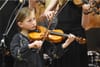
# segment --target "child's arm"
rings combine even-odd
[[[23,40],[23,42],[20,38],[19,35],[15,35],[12,40],[10,46],[10,50],[13,57],[20,60],[25,59],[25,57],[27,57],[31,54],[31,50],[29,49],[27,44],[26,43],[27,42]],[[26,44],[21,44],[23,43],[22,42],[25,43]]]
[[[11,53],[13,57],[18,59],[21,60],[27,59],[28,57],[32,55],[33,51],[32,53],[32,50],[36,51],[36,48],[40,48],[41,45],[40,44],[37,46],[35,41],[34,44],[29,47],[27,42],[25,41],[23,41],[23,45],[21,41],[20,42],[20,37],[16,36],[15,36],[12,41],[10,45],[10,47]],[[29,43],[29,45],[30,45],[30,44]],[[31,49],[32,48],[34,49]]]

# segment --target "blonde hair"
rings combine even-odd
[[[19,12],[19,13],[16,20],[18,23],[19,21],[22,22],[26,17],[30,16],[30,15],[32,11],[35,12],[35,9],[34,8],[30,9],[29,7],[23,7]]]

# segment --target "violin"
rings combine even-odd
[[[29,34],[29,38],[33,40],[42,40],[43,38],[46,34],[45,35],[46,29],[48,33],[47,37],[46,35],[46,40],[50,40],[49,41],[54,43],[58,43],[63,42],[61,41],[65,39],[64,38],[69,36],[70,35],[66,34],[60,29],[48,30],[44,27],[42,26],[37,26],[38,31],[34,32],[30,32]],[[85,44],[86,43],[86,39],[85,38],[77,37],[76,36],[76,41],[77,41],[81,44]]]

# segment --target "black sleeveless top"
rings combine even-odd
[[[59,14],[58,17],[58,23],[57,28],[60,28],[64,30],[65,31],[73,28],[80,27],[81,27],[81,15],[82,11],[81,8],[75,5],[74,5],[72,1],[69,1],[62,10]]]

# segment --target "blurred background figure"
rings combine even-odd
[[[89,66],[92,67],[92,66],[95,67],[99,67],[100,65],[100,0],[94,0],[96,1],[92,0],[88,0],[90,1],[86,1],[88,2],[86,3],[82,6],[83,11],[82,16],[82,25],[85,30],[86,34],[87,41],[87,45],[89,58]]]
[[[12,67],[14,66],[12,65],[14,61],[11,55],[10,54],[9,49],[9,45],[13,35],[16,33],[17,33],[17,28],[16,30],[15,22],[13,25],[9,32],[10,33],[7,32],[9,27],[11,26],[11,23],[14,19],[16,11],[18,10],[22,3],[22,2],[19,1],[21,0],[12,0],[14,1],[10,0],[0,0],[0,42],[4,36],[5,36],[5,43],[6,47],[3,48],[4,45],[1,46],[0,44],[0,67],[9,67],[7,66]],[[28,5],[28,1],[26,0],[25,0],[26,2],[24,6]],[[1,10],[1,6],[2,7],[4,3],[6,4],[4,6]],[[3,34],[7,34],[5,33],[9,33],[6,35]]]
[[[43,14],[48,18],[48,17],[52,18],[51,17],[53,10],[54,12],[57,10],[55,10],[57,6],[58,12],[60,8],[59,7],[64,5],[64,3],[66,3],[62,10],[61,11],[57,16],[57,21],[58,19],[57,26],[54,28],[57,28],[62,29],[65,33],[69,34],[67,33],[71,33],[75,35],[76,36],[83,38],[85,38],[85,32],[81,25],[82,12],[82,8],[78,6],[73,3],[73,0],[72,1],[60,0],[51,0],[48,4],[48,5],[45,9]],[[66,50],[65,54],[59,59],[52,61],[56,63],[53,63],[49,66],[51,67],[88,67],[87,54],[87,48],[85,43],[83,44],[79,43],[76,41],[74,41]],[[46,0],[48,1],[50,0]]]

